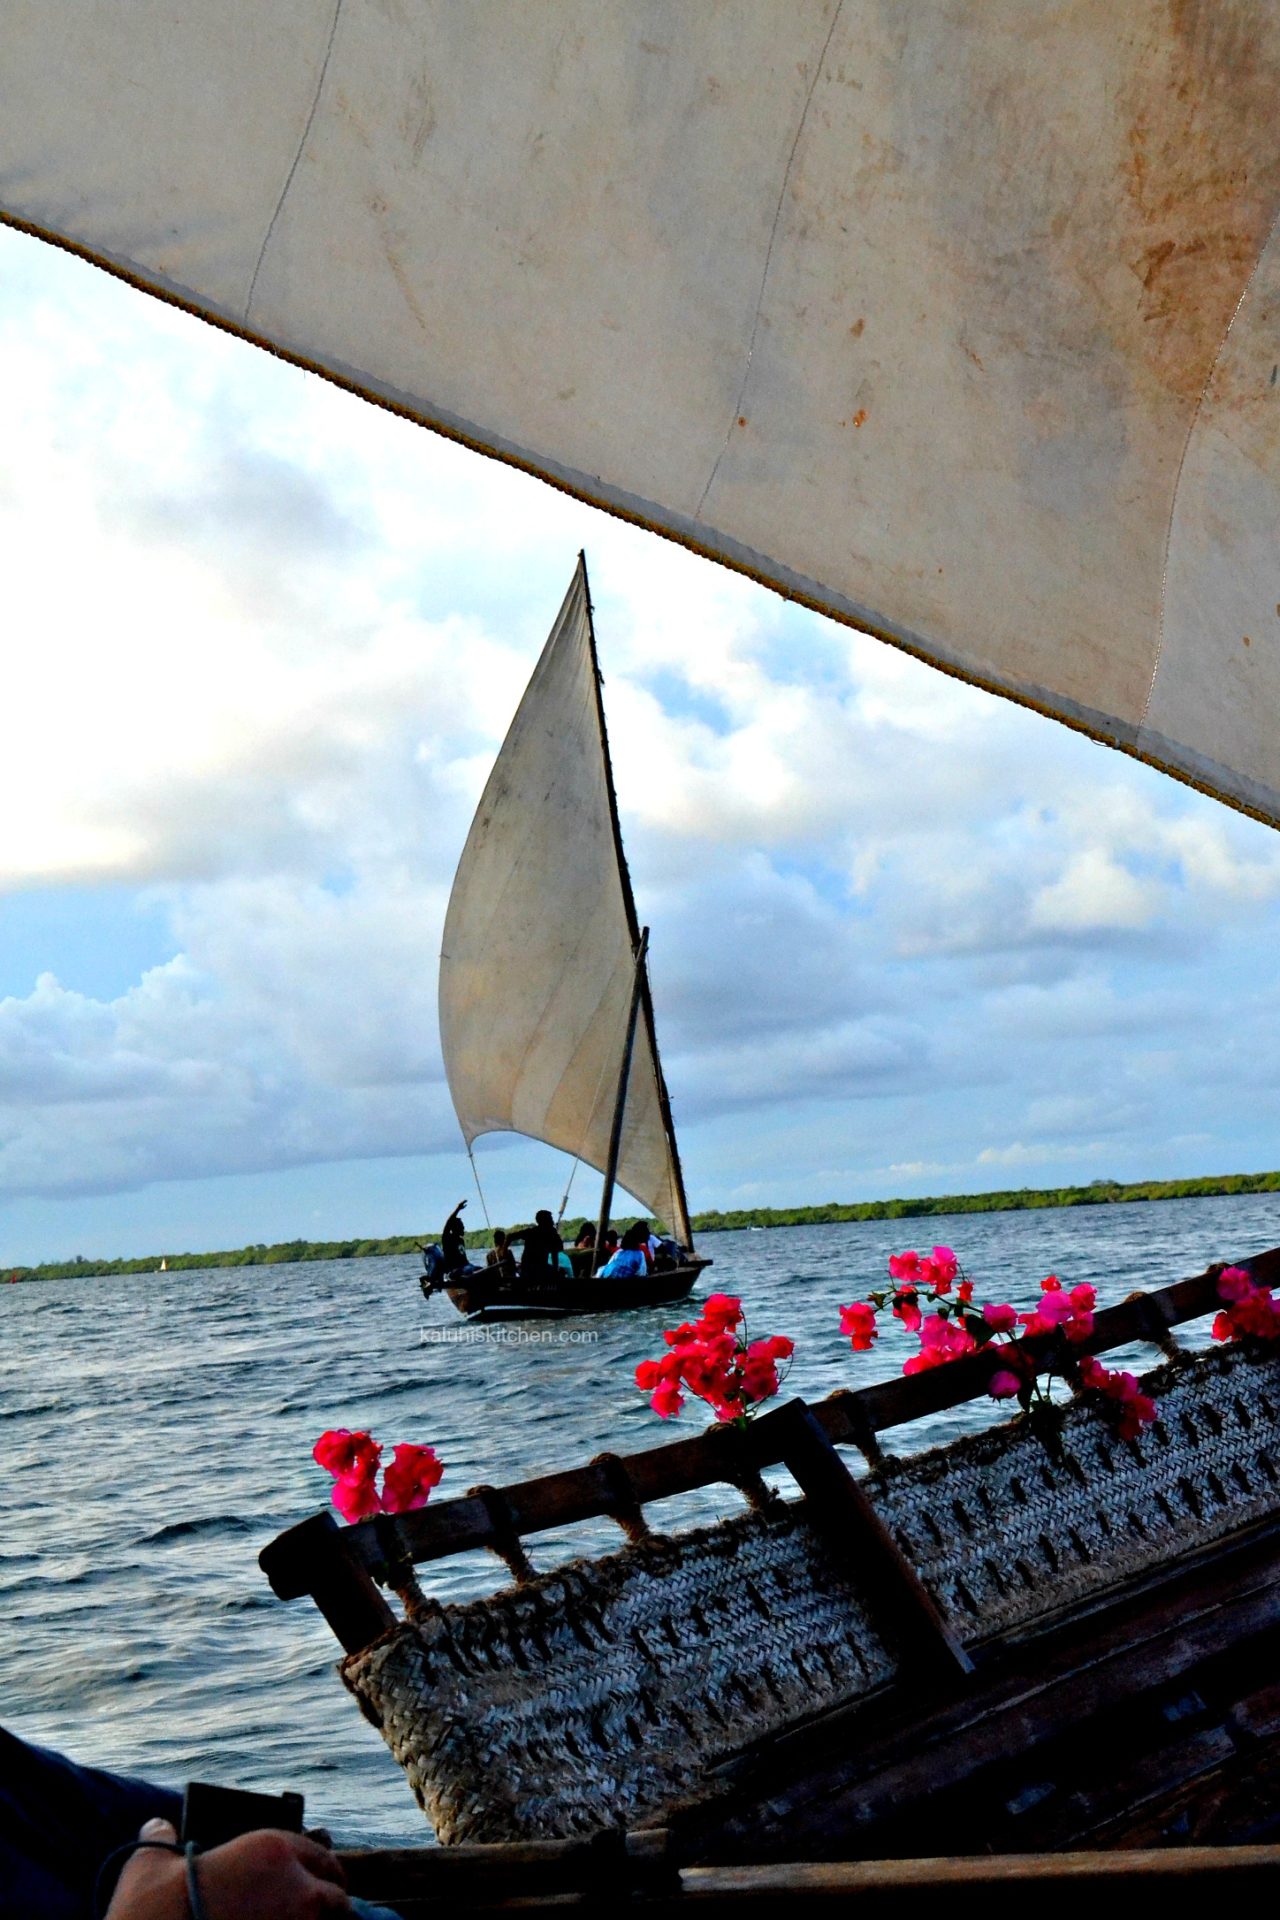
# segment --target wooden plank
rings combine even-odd
[[[644,1913],[658,1920],[695,1910],[706,1920],[743,1911],[855,1903],[857,1911],[897,1920],[949,1915],[972,1901],[986,1915],[1079,1916],[1082,1901],[1099,1902],[1103,1911],[1155,1911],[1154,1901],[1224,1899],[1254,1903],[1273,1900],[1280,1889],[1280,1847],[1273,1845],[1139,1849],[966,1858],[951,1857],[688,1867],[664,1881],[644,1878],[643,1865],[620,1847],[611,1852],[562,1843],[562,1854],[529,1859],[530,1848],[419,1849],[411,1853],[344,1852],[340,1855],[354,1896],[393,1904],[409,1920],[450,1912],[512,1912],[553,1915],[570,1905],[575,1912],[613,1914],[641,1893]]]
[[[813,1523],[855,1574],[874,1606],[883,1608],[910,1648],[910,1668],[924,1683],[936,1686],[939,1672],[952,1679],[974,1672],[972,1659],[952,1634],[916,1572],[849,1471],[811,1409],[799,1398],[766,1415],[744,1437],[760,1461],[780,1457],[804,1493]]]

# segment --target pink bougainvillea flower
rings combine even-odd
[[[1069,1295],[1060,1289],[1044,1293],[1037,1312],[1039,1319],[1048,1326],[1053,1327],[1063,1323],[1072,1317],[1073,1309]]]
[[[1011,1333],[1016,1326],[1018,1317],[1014,1306],[1007,1304],[987,1304],[982,1309],[984,1321],[996,1333]]]
[[[709,1331],[719,1331],[735,1327],[742,1319],[742,1306],[740,1298],[718,1293],[710,1295],[702,1307],[701,1324]]]
[[[858,1302],[840,1308],[840,1333],[851,1338],[851,1346],[854,1351],[870,1351],[879,1331],[874,1307],[870,1303]]]
[[[945,1317],[941,1312],[925,1317],[919,1330],[921,1345],[920,1351],[904,1364],[903,1373],[910,1375],[948,1362],[974,1350],[976,1344],[973,1338],[962,1325]]]
[[[958,1262],[953,1251],[946,1246],[935,1246],[930,1257],[921,1265],[928,1270],[929,1282],[937,1293],[945,1294],[950,1288],[958,1273]]]
[[[1219,1276],[1217,1289],[1219,1296],[1226,1304],[1214,1320],[1213,1337],[1219,1340],[1233,1340],[1248,1336],[1270,1342],[1280,1338],[1280,1311],[1269,1287],[1259,1286],[1243,1268],[1227,1267]]]
[[[901,1321],[908,1331],[917,1332],[921,1327],[922,1314],[917,1295],[914,1290],[905,1290],[895,1295],[892,1309],[894,1316]]]
[[[960,1282],[957,1288],[957,1300],[963,1304],[969,1304],[972,1300],[974,1283],[970,1280],[966,1279]]]
[[[1122,1439],[1136,1439],[1142,1427],[1155,1421],[1158,1412],[1151,1399],[1139,1392],[1124,1396],[1118,1431]]]
[[[337,1476],[332,1491],[332,1503],[348,1523],[355,1523],[375,1515],[383,1509],[376,1487],[376,1467],[367,1471],[358,1471]]]
[[[923,1371],[945,1364],[950,1356],[936,1348],[922,1348],[919,1352],[909,1357],[903,1366],[903,1375],[912,1376]]]
[[[336,1477],[376,1473],[382,1450],[380,1446],[367,1431],[327,1430],[315,1443],[312,1457],[323,1469]]]
[[[444,1468],[433,1448],[409,1443],[396,1444],[392,1461],[383,1471],[382,1510],[391,1514],[410,1512],[426,1505],[431,1492],[443,1476]]]
[[[1254,1290],[1254,1282],[1244,1269],[1232,1266],[1223,1269],[1219,1276],[1217,1290],[1220,1298],[1229,1301],[1239,1301],[1247,1298]]]
[[[662,1337],[665,1343],[671,1347],[682,1346],[694,1341],[699,1337],[698,1328],[691,1323],[686,1322],[676,1328],[665,1330]]]
[[[756,1342],[749,1346],[741,1366],[741,1382],[743,1394],[748,1401],[757,1403],[776,1394],[780,1383],[776,1362],[771,1353],[765,1350],[770,1343]]]
[[[1021,1389],[1022,1384],[1016,1374],[1003,1369],[993,1373],[988,1382],[988,1391],[992,1398],[998,1399],[1016,1396]]]
[[[780,1391],[779,1363],[791,1359],[795,1344],[788,1336],[769,1336],[747,1344],[741,1299],[721,1294],[709,1297],[698,1320],[664,1332],[667,1351],[660,1358],[641,1362],[635,1372],[636,1387],[649,1394],[651,1408],[664,1419],[675,1418],[683,1408],[685,1388],[707,1403],[720,1421],[744,1421],[759,1403]]]
[[[652,1392],[650,1404],[654,1412],[664,1419],[676,1417],[684,1404],[683,1397],[677,1384],[669,1381],[661,1381]]]
[[[1062,1284],[1060,1279],[1055,1275],[1050,1274],[1040,1284],[1042,1293],[1055,1292],[1061,1290]]]
[[[888,1269],[891,1277],[900,1281],[914,1282],[918,1279],[921,1262],[918,1253],[912,1249],[901,1254],[889,1256]]]
[[[1091,1285],[1083,1283],[1070,1288],[1069,1298],[1074,1309],[1078,1312],[1092,1312],[1096,1304],[1096,1289]]]

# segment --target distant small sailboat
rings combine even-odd
[[[159,1268],[159,1272],[167,1272],[168,1269],[167,1257],[162,1257]]]
[[[686,1196],[665,1080],[659,1059],[647,967],[648,930],[640,928],[620,836],[584,555],[481,796],[455,878],[444,927],[439,990],[441,1040],[449,1089],[468,1149],[479,1135],[512,1131],[568,1151],[604,1175],[597,1240],[601,1246],[619,1184],[664,1224],[682,1252],[677,1265],[634,1277],[599,1279],[590,1271],[553,1273],[533,1283],[492,1268],[443,1282],[459,1311],[580,1312],[662,1304],[685,1296],[707,1261],[694,1257]]]

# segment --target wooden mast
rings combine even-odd
[[[603,1264],[604,1242],[609,1223],[622,1137],[628,1087],[641,999],[641,990],[649,929],[643,928],[635,958],[635,968],[625,1040],[614,1109],[595,1246],[594,1267]]]
[[[666,1083],[656,1038],[656,1027],[647,970],[647,928],[642,938],[622,840],[602,696],[602,679],[595,639],[593,611],[584,550],[577,559],[587,612],[587,633],[601,749],[604,765],[612,835],[628,927],[637,962],[636,987],[633,992],[621,1086],[623,1098],[634,1045],[637,995],[653,1062],[660,1111],[667,1142],[672,1184],[672,1198],[679,1216],[668,1223],[677,1236],[683,1227],[688,1232],[691,1252],[692,1242],[687,1199]],[[611,1140],[610,1172],[603,1197],[610,1203],[617,1156]],[[600,1248],[607,1221],[604,1205],[596,1246]],[[615,1126],[620,1142],[620,1126],[615,1112]]]

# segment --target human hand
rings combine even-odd
[[[271,1830],[252,1831],[198,1856],[196,1863],[198,1886],[208,1920],[319,1920],[319,1916],[352,1912],[341,1865],[331,1851],[306,1836]],[[179,1854],[143,1847],[125,1864],[105,1920],[188,1920],[185,1859]],[[176,1832],[170,1823],[154,1819],[143,1826],[139,1839],[176,1844]]]

